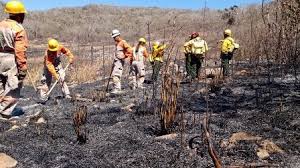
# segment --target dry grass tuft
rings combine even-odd
[[[104,77],[104,72],[100,72],[101,67],[102,65],[102,61],[98,60],[92,62],[89,60],[82,59],[78,59],[74,64],[70,66],[66,73],[68,83],[82,83],[94,81],[102,77]],[[43,72],[44,65],[42,56],[37,58],[29,58],[28,60],[29,68],[29,72],[31,75],[33,82],[36,86],[40,84],[40,80],[42,76]],[[24,84],[27,85],[31,86],[32,84],[29,77],[26,77]]]

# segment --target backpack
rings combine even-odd
[[[199,38],[197,38],[193,40],[192,51],[193,54],[203,54],[205,51],[205,41]]]

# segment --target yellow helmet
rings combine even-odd
[[[51,51],[58,51],[59,47],[59,45],[58,41],[54,39],[50,39],[48,42],[48,50]]]
[[[139,41],[141,43],[146,43],[146,39],[144,38],[140,38]]]
[[[225,35],[231,36],[232,35],[232,31],[230,29],[226,29],[224,32]]]
[[[16,14],[27,13],[26,9],[25,8],[25,7],[22,2],[14,0],[7,2],[5,8],[5,12],[11,14]]]

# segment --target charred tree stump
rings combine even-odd
[[[179,78],[175,79],[174,79],[170,76],[172,75],[166,74],[163,80],[162,87],[161,98],[162,102],[160,107],[161,125],[161,129],[163,133],[168,133],[174,122],[176,117],[177,105],[177,99],[179,87],[179,82],[180,84]]]
[[[77,106],[73,115],[73,125],[75,132],[77,136],[77,141],[82,144],[86,143],[87,139],[87,133],[85,125],[87,120],[87,106],[83,105],[81,106]]]

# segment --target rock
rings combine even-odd
[[[20,126],[14,125],[7,131],[12,131],[20,128]]]
[[[136,105],[132,103],[122,108],[121,109],[127,112],[132,112],[133,111],[132,108]]]
[[[202,88],[194,93],[199,94],[207,94],[208,93],[208,89],[206,88]]]
[[[237,71],[235,74],[235,75],[240,76],[244,76],[248,74],[247,70],[240,70],[242,71]]]
[[[239,141],[257,141],[262,139],[262,138],[257,136],[253,136],[247,133],[243,132],[237,132],[239,133],[234,133],[229,140],[230,143],[235,143]]]
[[[100,108],[100,106],[96,104],[97,105],[93,105],[93,108]]]
[[[77,94],[79,93],[75,94],[75,96],[76,98],[80,98],[81,96],[81,94]]]
[[[284,152],[281,148],[271,141],[269,140],[265,140],[261,142],[260,145],[262,148],[263,149],[267,151],[268,153],[272,154],[276,153],[280,153],[283,154]]]
[[[0,148],[6,148],[8,147],[2,144],[0,144]]]
[[[9,122],[13,125],[16,125],[18,121],[17,120],[13,120]]]
[[[12,168],[16,167],[18,162],[13,158],[9,156],[4,153],[0,153],[0,168]]]
[[[298,119],[294,119],[296,120],[291,121],[291,126],[296,127],[300,127],[300,120]]]
[[[236,87],[232,89],[232,93],[235,95],[240,95],[244,93],[245,92],[245,88],[243,87]]]
[[[41,117],[34,123],[37,124],[46,124],[47,123],[45,119],[42,117]]]
[[[267,150],[260,148],[258,148],[257,155],[260,159],[264,160],[270,157],[270,155]]]
[[[155,138],[155,140],[174,140],[177,136],[177,134],[173,133],[175,134],[171,134],[160,136]]]
[[[232,135],[229,140],[222,140],[221,143],[221,147],[224,148],[231,148],[235,147],[238,142],[241,141],[258,141],[262,139],[262,138],[257,136],[253,136],[247,133],[243,132],[240,132],[236,133],[232,134]]]
[[[111,98],[110,103],[116,103],[116,100],[112,99]]]

